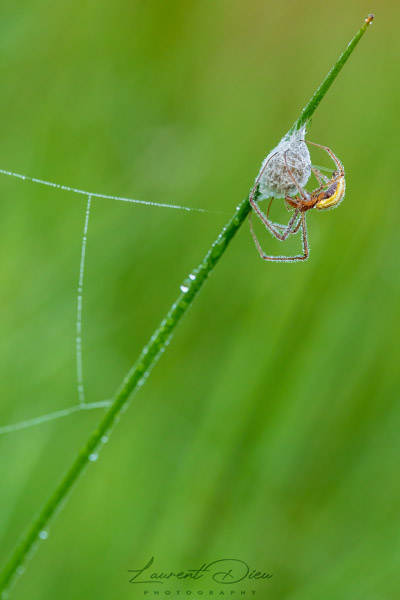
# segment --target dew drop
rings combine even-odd
[[[93,462],[97,461],[98,457],[98,454],[97,453],[93,453],[88,456],[89,461]]]
[[[196,279],[196,274],[195,276],[192,272],[190,275],[189,273],[189,279],[192,280],[192,281]]]
[[[108,438],[109,440],[108,436],[105,435],[101,437],[101,441],[103,444],[108,442]]]
[[[182,284],[180,287],[181,291],[184,293],[188,292],[189,288],[186,286]]]
[[[23,565],[19,565],[16,570],[16,572],[20,575],[22,575],[25,571],[25,567]]]
[[[47,539],[49,534],[48,533],[46,530],[43,530],[39,532],[38,536],[41,540],[45,540]]]

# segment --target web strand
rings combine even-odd
[[[82,313],[83,291],[85,264],[87,237],[91,203],[91,197],[89,194],[86,208],[84,228],[82,240],[80,265],[79,274],[79,279],[77,297],[77,308],[76,331],[76,358],[77,380],[77,384],[78,398],[80,407],[85,407],[85,392],[83,378],[82,345]]]
[[[56,183],[51,182],[1,169],[0,170],[0,174],[2,174],[43,185],[69,192],[80,194],[94,198],[100,198],[126,202],[150,206],[173,209],[182,210],[190,212],[196,212],[216,214],[229,214],[224,211],[219,211],[185,206],[181,205],[176,205],[135,199],[97,193],[86,191]]]
[[[82,405],[76,405],[69,408],[60,410],[27,420],[12,424],[0,427],[0,435],[17,431],[19,430],[28,428],[68,416],[74,413],[84,410],[91,410],[95,409],[106,408],[111,405],[111,401],[107,400],[99,401],[100,402],[89,403]]]
[[[92,198],[101,198],[148,206],[195,212],[215,214],[228,214],[224,211],[213,210],[134,199],[91,192],[47,181],[2,169],[0,169],[1,174],[68,192],[84,195],[87,197],[87,201],[84,226],[81,249],[81,253],[77,294],[76,327],[76,372],[78,403],[74,406],[49,413],[41,416],[0,427],[0,435],[17,431],[39,425],[71,415],[80,411],[107,408],[111,402],[107,400],[91,403],[86,403],[83,372],[82,343],[82,320],[83,292],[85,269],[85,262],[89,220]]]

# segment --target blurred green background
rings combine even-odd
[[[143,567],[153,555],[155,571],[183,570],[223,558],[237,558],[274,577],[270,580],[223,588],[225,596],[255,590],[259,598],[302,600],[392,600],[400,594],[400,415],[399,396],[400,206],[396,190],[399,160],[399,4],[394,2],[270,2],[259,0],[67,2],[3,0],[0,10],[1,122],[0,168],[96,192],[223,211],[228,215],[189,213],[94,199],[88,238],[84,306],[84,372],[88,402],[109,398],[177,294],[182,279],[196,266],[237,204],[247,194],[264,156],[279,141],[369,12],[377,17],[313,118],[308,139],[332,147],[347,171],[347,198],[337,211],[309,215],[310,260],[303,264],[269,264],[260,260],[245,223],[180,327],[170,347],[118,425],[98,461],[87,470],[11,595],[16,599],[125,599],[145,597],[143,587],[130,585],[127,570]],[[0,426],[76,405],[75,352],[76,293],[86,198],[0,175]],[[102,415],[93,411],[0,437],[0,559],[2,564],[47,498]],[[192,596],[218,594],[222,587],[210,583],[161,585],[160,595],[192,592]],[[271,252],[281,251],[281,246],[262,231],[262,245]],[[324,155],[313,149],[313,162],[330,166]],[[300,247],[300,238],[287,242],[288,253]]]

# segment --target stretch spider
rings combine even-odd
[[[256,246],[262,259],[272,261],[300,261],[307,260],[309,253],[306,224],[306,212],[311,209],[323,210],[336,207],[344,197],[345,191],[345,175],[342,163],[328,147],[310,142],[306,142],[325,150],[329,155],[337,167],[329,179],[316,168],[311,168],[320,186],[310,193],[300,186],[287,163],[286,156],[290,149],[284,153],[285,166],[298,191],[296,196],[285,195],[286,206],[293,208],[294,212],[287,225],[272,222],[269,218],[269,211],[273,198],[271,200],[266,215],[262,212],[254,198],[261,179],[268,164],[275,154],[271,156],[261,171],[251,192],[249,200],[253,209],[268,230],[280,241],[286,240],[290,234],[296,234],[301,227],[302,232],[303,254],[294,256],[269,256],[263,251],[254,231],[250,213],[249,215],[250,229]]]

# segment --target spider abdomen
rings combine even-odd
[[[345,181],[344,177],[341,177],[331,185],[325,191],[321,192],[314,207],[318,210],[321,210],[333,208],[339,205],[339,203],[343,200],[345,193]]]

